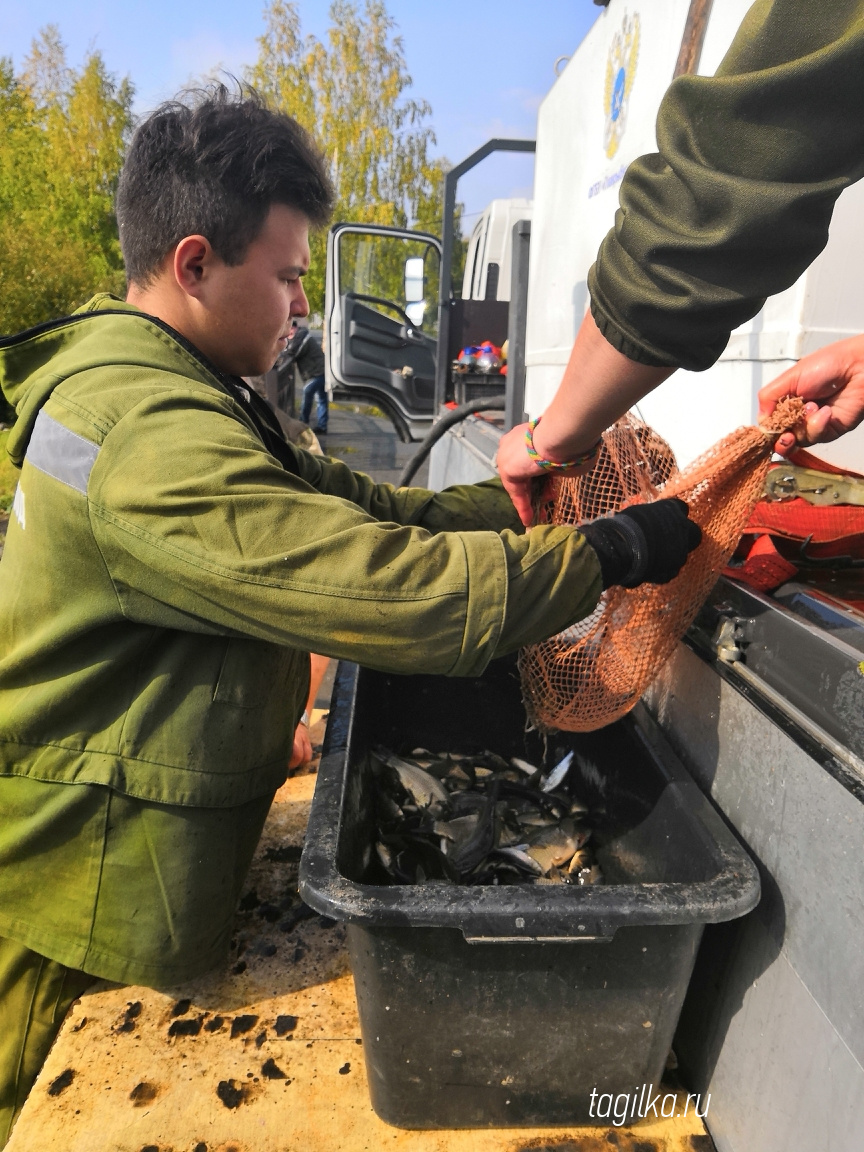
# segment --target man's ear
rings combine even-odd
[[[176,281],[182,290],[192,297],[198,298],[204,283],[215,259],[215,254],[209,241],[202,235],[194,235],[183,238],[175,248],[173,256],[173,271]]]

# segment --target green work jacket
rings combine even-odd
[[[379,485],[343,465],[284,444],[269,450],[243,382],[223,375],[166,325],[117,300],[102,295],[75,315],[1,342],[0,383],[19,414],[7,448],[21,470],[0,575],[0,931],[61,962],[113,979],[166,983],[205,969],[224,953],[234,903],[272,793],[284,779],[293,734],[308,691],[309,650],[400,673],[479,674],[491,658],[568,626],[593,608],[601,589],[597,557],[573,528],[543,527],[525,535],[498,481],[436,492]]]

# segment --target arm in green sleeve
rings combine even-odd
[[[629,359],[651,365],[701,370],[711,366],[725,347],[731,330],[756,314],[767,296],[789,288],[825,246],[834,204],[841,191],[864,174],[864,0],[838,0],[823,6],[808,0],[756,0],[715,77],[684,76],[673,82],[662,102],[657,121],[658,152],[631,163],[622,185],[614,229],[605,239],[589,275],[592,315],[605,338]]]
[[[124,615],[132,621],[170,628],[237,633],[397,672],[423,671],[457,675],[479,674],[492,656],[567,626],[593,608],[600,591],[599,566],[593,552],[572,528],[542,527],[526,535],[485,531],[431,533],[425,527],[378,521],[348,498],[323,494],[276,464],[245,425],[206,408],[187,408],[180,422],[175,408],[156,397],[119,422],[105,439],[91,474],[89,490],[91,525]],[[172,450],[181,428],[184,451]]]
[[[507,531],[502,534],[508,565],[508,595],[504,625],[495,655],[504,655],[528,644],[536,643],[567,628],[593,611],[603,589],[598,556],[580,533],[571,527],[537,526],[524,536],[515,536]]]
[[[389,484],[378,484],[365,474],[352,471],[342,462],[298,451],[298,467],[302,478],[319,492],[349,500],[378,520],[424,527],[431,532],[450,530],[473,531],[510,529],[521,532],[522,526],[510,499],[497,478],[471,485],[457,485],[438,493],[422,488],[397,488]]]
[[[434,492],[418,489],[401,491],[423,493],[426,498],[419,510],[419,517],[410,521],[421,525],[431,532],[452,530],[467,531],[491,530],[497,532],[509,530],[523,535],[524,527],[498,477],[478,483],[452,486],[440,492]]]

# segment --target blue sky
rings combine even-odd
[[[457,163],[491,136],[534,137],[537,107],[554,80],[555,59],[572,54],[601,10],[590,0],[545,0],[533,5],[513,0],[387,0],[388,9],[398,24],[415,95],[430,102],[438,153]],[[0,55],[10,56],[19,68],[35,34],[48,23],[58,24],[71,64],[79,66],[89,48],[99,49],[109,69],[118,76],[129,75],[136,88],[136,111],[142,112],[169,97],[191,79],[220,65],[237,74],[257,56],[257,37],[263,33],[262,0],[78,0],[33,0],[0,4]],[[533,167],[530,157],[504,156],[490,159],[459,183],[459,198],[465,205],[469,230],[478,212],[492,196],[530,195]],[[299,0],[303,30],[322,38],[328,23],[329,0]]]

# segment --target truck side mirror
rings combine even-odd
[[[425,292],[424,258],[415,256],[406,258],[404,266],[404,290],[406,305],[405,311],[413,324],[422,327],[426,307]]]
[[[423,257],[407,257],[404,266],[404,294],[406,303],[413,303],[423,301],[425,293],[424,286],[424,262]]]

